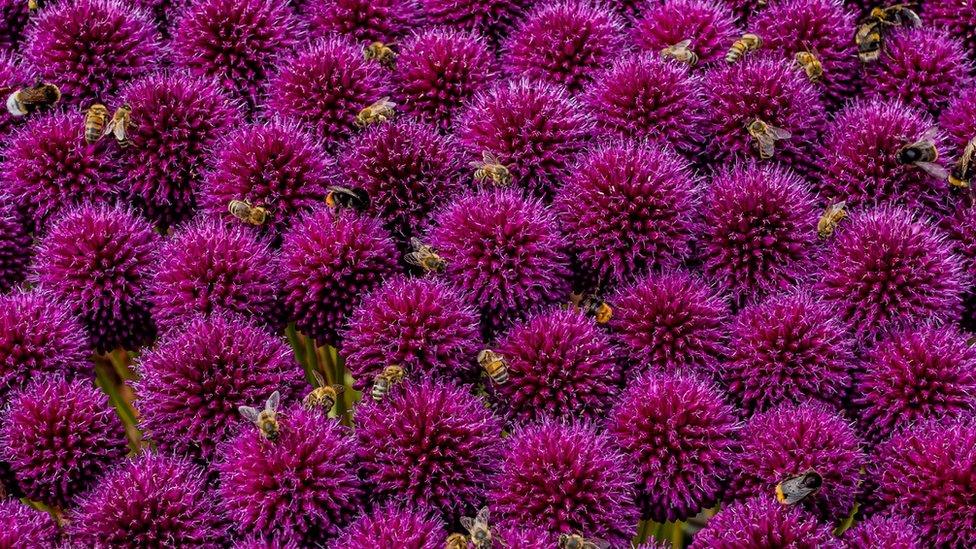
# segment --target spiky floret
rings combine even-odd
[[[661,3],[648,3],[643,9],[643,16],[633,24],[632,37],[638,48],[656,56],[663,49],[686,40],[691,40],[689,47],[698,57],[700,64],[709,65],[722,59],[738,33],[731,11],[725,5],[713,0],[667,0]]]
[[[0,191],[0,293],[8,292],[25,280],[32,255],[32,249],[33,239],[30,234],[27,222],[17,206],[17,202],[4,191]]]
[[[949,235],[949,242],[953,251],[962,262],[963,273],[972,272],[976,266],[976,206],[960,206],[956,211],[942,219],[940,225]],[[963,312],[960,325],[965,329],[971,331],[976,327],[976,286],[971,282],[967,284],[963,299]]]
[[[335,546],[347,549],[374,549],[384,547],[405,547],[415,549],[443,549],[447,535],[441,520],[434,517],[427,510],[418,510],[410,507],[402,508],[397,505],[383,505],[360,517],[342,532],[335,542]]]
[[[418,32],[400,46],[393,77],[404,112],[424,122],[435,124],[442,131],[450,130],[457,115],[466,103],[478,92],[484,89],[496,75],[495,58],[490,48],[481,36],[471,31],[459,31],[449,28],[431,28]]]
[[[13,498],[0,499],[0,546],[12,548],[27,548],[32,546],[49,547],[56,547],[59,539],[58,527],[54,520],[49,513],[35,509],[26,504]]]
[[[426,24],[433,26],[450,26],[460,30],[477,32],[494,42],[498,42],[512,27],[534,3],[530,0],[419,0]]]
[[[582,154],[556,194],[554,203],[564,233],[573,236],[574,257],[586,276],[601,286],[611,287],[628,282],[650,270],[675,267],[690,254],[690,239],[696,229],[697,197],[698,184],[687,161],[669,149],[645,142],[627,141],[611,141]]]
[[[31,384],[10,398],[3,412],[0,433],[0,458],[10,464],[20,488],[29,499],[62,508],[72,505],[77,497],[93,485],[107,468],[127,453],[127,442],[120,422],[104,393],[87,380],[68,381],[56,376],[36,377]]]
[[[493,535],[493,539],[495,539],[505,547],[518,547],[522,549],[551,549],[555,542],[554,537],[547,529],[538,527],[526,528],[519,527],[499,528]]]
[[[24,48],[24,58],[33,68],[39,78],[57,85],[63,95],[62,101],[74,105],[85,107],[92,102],[105,101],[116,96],[126,84],[155,70],[161,51],[159,36],[148,14],[126,2],[118,0],[70,0],[56,3],[41,11],[34,19],[26,37]]]
[[[494,332],[538,307],[562,301],[568,298],[570,273],[566,239],[559,231],[554,214],[545,208],[540,201],[526,197],[517,190],[497,188],[478,191],[461,196],[442,209],[435,218],[436,225],[430,234],[430,243],[447,263],[445,277],[465,293],[469,303],[478,309],[486,333]]]
[[[159,237],[146,222],[125,208],[103,205],[82,205],[52,220],[49,231],[37,245],[37,255],[34,265],[33,281],[46,290],[64,307],[81,317],[96,351],[105,352],[119,347],[133,350],[154,339],[155,331],[150,312],[148,285]]]
[[[16,51],[20,46],[24,38],[25,32],[29,27],[30,13],[27,2],[23,2],[19,0],[0,0],[0,55]]]
[[[307,0],[302,12],[308,19],[310,33],[316,37],[326,37],[332,35],[344,35],[363,45],[378,41],[388,44],[396,42],[419,24],[422,16],[417,0]]]
[[[207,319],[195,318],[185,325],[166,334],[153,349],[140,359],[138,370],[141,378],[133,384],[137,396],[136,405],[140,412],[140,425],[160,448],[175,455],[187,455],[206,461],[213,460],[218,445],[237,431],[240,417],[238,405],[257,406],[278,389],[286,402],[300,395],[304,379],[291,351],[282,340],[233,316],[215,315]]]
[[[966,53],[976,51],[976,4],[971,0],[926,0],[923,5],[924,9],[924,22],[933,28],[946,29],[952,37],[964,43]]]
[[[881,208],[858,214],[835,236],[822,261],[827,266],[818,283],[819,291],[827,302],[836,308],[841,318],[849,323],[857,339],[863,343],[887,330],[910,325],[925,320],[937,323],[957,320],[960,314],[964,280],[961,269],[961,261],[953,254],[949,243],[943,234],[905,210],[894,208]]]
[[[969,141],[976,137],[976,86],[961,92],[948,104],[939,117],[939,127],[945,130],[947,145],[957,159],[964,150]]]
[[[501,83],[476,97],[458,121],[457,134],[470,160],[477,162],[482,160],[484,153],[492,153],[511,173],[512,183],[541,195],[550,194],[572,161],[574,156],[583,149],[592,124],[577,103],[559,86],[520,79]]]
[[[762,495],[748,500],[736,502],[723,509],[708,521],[706,527],[696,534],[690,547],[694,549],[739,549],[745,547],[789,547],[795,549],[819,549],[832,546],[836,543],[829,526],[818,522],[813,516],[801,509],[782,505],[768,495]]]
[[[813,470],[824,479],[819,491],[806,497],[797,505],[812,512],[825,521],[837,521],[847,517],[853,508],[860,481],[860,469],[867,461],[852,426],[833,408],[820,404],[807,403],[798,405],[784,404],[753,416],[742,429],[739,446],[732,464],[732,470],[737,472],[730,481],[725,496],[727,502],[755,496],[774,495],[776,485],[786,479]]]
[[[622,452],[634,460],[639,473],[637,500],[644,518],[660,522],[682,520],[713,504],[720,495],[732,456],[737,426],[736,413],[726,400],[724,394],[710,381],[688,373],[669,373],[653,370],[631,381],[610,415],[608,431]]]
[[[844,534],[842,539],[847,549],[922,549],[923,547],[918,527],[912,519],[895,515],[886,516],[879,515],[870,518],[856,525]]]
[[[201,470],[183,459],[145,452],[140,455],[117,466],[99,481],[91,492],[85,496],[76,510],[69,515],[70,520],[68,530],[73,542],[90,546],[118,547],[123,549],[145,547],[188,546],[212,549],[223,546],[225,530],[221,507],[217,505]]]
[[[291,539],[280,539],[277,537],[266,537],[259,535],[255,535],[237,541],[232,545],[233,549],[300,549],[299,544]]]

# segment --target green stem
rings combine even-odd
[[[98,356],[95,361],[96,383],[109,397],[112,404],[124,425],[131,449],[135,452],[140,450],[141,434],[137,427],[137,417],[134,409],[122,394],[123,381],[116,371],[114,365]]]
[[[683,524],[681,521],[677,521],[672,524],[671,541],[673,549],[683,549],[684,543],[684,539]]]

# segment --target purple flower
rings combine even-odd
[[[0,57],[19,49],[26,30],[29,26],[30,14],[27,3],[19,0],[0,0]]]
[[[949,234],[949,240],[952,250],[961,261],[964,273],[972,273],[976,265],[976,206],[960,206],[953,214],[942,219],[940,225]],[[966,289],[963,299],[964,308],[961,323],[962,328],[972,331],[976,326],[976,284],[971,280],[966,283]]]
[[[513,526],[514,527],[500,528],[493,533],[493,539],[500,543],[502,547],[508,547],[524,549],[551,549],[556,541],[557,537],[553,535],[544,528],[532,527],[534,528],[521,528]]]
[[[431,26],[448,26],[464,31],[475,31],[496,42],[511,29],[514,23],[523,18],[524,14],[536,2],[529,0],[419,0],[427,24]]]
[[[31,84],[27,69],[21,66],[17,58],[11,53],[6,51],[0,45],[0,87],[7,89],[18,89],[23,86]],[[14,128],[20,125],[23,119],[19,119],[10,114],[7,109],[0,109],[0,137],[5,137]],[[23,8],[26,13],[26,4],[18,0],[0,0],[0,43],[3,39],[3,3],[13,4],[18,9]],[[6,154],[3,150],[6,146],[0,148],[0,158]]]
[[[300,549],[299,544],[293,540],[280,540],[274,537],[270,538],[266,538],[260,535],[256,535],[234,542],[233,549]]]
[[[708,521],[704,529],[697,533],[690,545],[691,549],[739,549],[747,547],[788,547],[792,549],[821,549],[832,546],[836,543],[829,526],[818,522],[813,516],[798,508],[785,506],[777,502],[770,496],[765,495],[734,503],[722,510]]]
[[[56,547],[59,537],[57,526],[50,514],[32,508],[14,498],[0,500],[0,547],[13,549],[35,547]]]
[[[953,99],[943,111],[939,119],[939,125],[945,132],[950,150],[958,157],[964,150],[969,141],[976,136],[976,87],[972,87],[961,92]]]
[[[917,526],[912,520],[898,516],[884,516],[878,515],[858,524],[844,534],[843,539],[846,549],[922,549],[923,547]]]
[[[327,37],[331,35],[343,35],[365,45],[374,41],[379,41],[389,45],[404,36],[420,22],[421,14],[416,0],[306,0],[303,12],[308,17],[311,34],[316,37]]]
[[[27,274],[32,255],[32,249],[33,239],[30,234],[27,224],[17,206],[15,200],[3,191],[0,191],[0,293],[6,293],[23,282]]]
[[[697,55],[701,64],[709,65],[722,59],[737,36],[738,32],[730,10],[721,3],[711,0],[668,0],[661,3],[648,3],[643,9],[643,16],[633,24],[632,37],[637,47],[655,56],[659,55],[660,50],[687,40],[691,41],[689,49]]]
[[[345,549],[375,549],[380,548],[443,549],[447,534],[440,519],[433,517],[429,512],[410,509],[404,509],[394,505],[385,505],[374,509],[371,513],[362,516],[344,530],[335,543],[335,547],[341,547]]]
[[[971,52],[976,51],[976,8],[972,0],[925,0],[924,5],[924,21],[927,25],[937,29],[946,29],[953,38],[962,42],[965,46],[965,52]]]

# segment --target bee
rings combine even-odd
[[[726,63],[734,63],[740,60],[746,53],[757,50],[762,44],[762,40],[758,35],[751,33],[745,33],[742,37],[735,41],[727,53],[725,59]]]
[[[810,82],[818,82],[822,77],[824,73],[823,66],[815,54],[807,51],[796,52],[794,57],[796,62],[804,71],[807,77]]]
[[[660,53],[663,58],[670,58],[686,64],[690,66],[694,66],[698,63],[699,58],[695,52],[690,49],[691,40],[687,39],[662,49]]]
[[[559,549],[608,549],[610,546],[609,542],[601,539],[588,539],[579,534],[560,534],[558,541],[558,545]]]
[[[832,235],[841,221],[846,218],[848,214],[845,209],[846,201],[841,201],[827,207],[819,219],[817,225],[817,231],[820,238],[825,239]]]
[[[948,183],[954,187],[963,189],[969,188],[974,175],[973,173],[974,169],[973,160],[976,153],[976,136],[967,143],[967,144],[960,158],[949,172]]]
[[[910,9],[908,4],[899,4],[885,8],[874,8],[867,17],[861,20],[855,35],[855,42],[858,48],[858,55],[860,60],[866,63],[875,61],[879,58],[881,49],[883,32],[889,27],[902,26],[919,27],[922,22],[918,15]]]
[[[511,172],[494,154],[487,151],[483,151],[481,162],[470,162],[471,167],[476,168],[474,175],[475,181],[484,181],[490,178],[494,184],[504,186],[511,183]]]
[[[776,485],[775,490],[776,499],[782,504],[787,505],[793,505],[814,494],[820,489],[823,483],[823,477],[815,471],[811,470],[800,475],[787,478]]]
[[[132,108],[128,104],[124,104],[117,109],[108,123],[105,129],[105,135],[112,134],[120,145],[124,147],[129,145],[129,140],[127,136],[127,131],[132,124],[131,119]]]
[[[228,205],[228,210],[231,215],[240,220],[251,225],[259,226],[264,224],[267,220],[269,216],[268,210],[261,206],[252,206],[247,200],[231,200]]]
[[[470,540],[476,549],[484,549],[491,548],[493,543],[493,530],[489,524],[489,509],[485,507],[479,510],[475,518],[467,517],[460,518],[461,525],[470,532]]]
[[[758,118],[750,123],[747,127],[748,133],[755,141],[755,145],[759,153],[761,159],[771,159],[775,151],[775,145],[777,141],[783,140],[791,138],[792,134],[788,131],[771,125]]]
[[[437,254],[432,247],[424,244],[417,238],[410,238],[410,244],[414,251],[409,253],[404,256],[405,261],[409,264],[420,267],[427,272],[442,272],[446,267],[446,261]]]
[[[446,544],[446,549],[466,549],[468,544],[467,537],[462,534],[456,533],[452,533],[447,537]]]
[[[378,374],[374,379],[374,384],[372,388],[371,395],[374,401],[378,402],[386,396],[393,385],[401,382],[405,376],[405,372],[401,366],[395,365],[390,365],[385,368],[382,373]]]
[[[498,385],[506,384],[509,376],[507,364],[504,358],[490,349],[486,349],[479,352],[477,357],[477,361],[481,367],[485,370],[492,382]]]
[[[941,166],[935,163],[939,159],[939,154],[934,141],[938,129],[933,127],[928,130],[916,141],[900,148],[896,155],[897,161],[901,164],[906,165],[910,164],[920,168],[931,176],[944,180],[949,177],[948,171]]]
[[[340,385],[327,385],[320,373],[316,372],[312,372],[318,386],[307,394],[303,401],[305,408],[311,410],[320,408],[327,413],[332,409],[338,399],[339,395],[344,391],[344,386]]]
[[[41,110],[45,110],[52,107],[60,101],[61,97],[61,92],[57,85],[49,83],[37,82],[34,86],[22,88],[15,91],[8,96],[6,104],[8,112],[13,116],[18,117],[33,113]]]
[[[95,104],[87,109],[85,117],[85,139],[88,144],[92,144],[103,137],[105,127],[109,119],[109,110],[102,104]]]
[[[355,124],[360,127],[364,128],[372,124],[377,123],[387,122],[393,117],[396,104],[390,101],[390,97],[384,97],[361,110],[356,117]]]
[[[570,293],[570,300],[573,307],[577,310],[581,310],[588,316],[593,317],[598,324],[604,324],[608,323],[612,316],[613,311],[611,306],[598,296],[591,294]]]
[[[28,0],[28,9],[33,12],[38,10],[44,6],[44,0]]]
[[[364,49],[364,58],[367,60],[375,60],[382,66],[391,69],[394,67],[397,54],[385,43],[378,41],[374,41]]]
[[[370,204],[369,194],[365,190],[359,189],[351,189],[337,186],[329,187],[329,191],[326,197],[326,204],[330,209],[337,210],[341,208],[346,208],[361,212],[367,210]]]
[[[268,398],[262,411],[249,406],[240,406],[238,409],[242,416],[255,424],[260,430],[263,437],[271,441],[276,441],[280,434],[280,426],[277,419],[277,411],[280,401],[280,393],[276,390]]]

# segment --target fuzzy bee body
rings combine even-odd
[[[397,365],[390,365],[385,368],[382,373],[378,374],[374,379],[374,383],[371,391],[371,395],[374,401],[379,402],[388,394],[393,385],[401,382],[405,375],[403,368]]]
[[[846,201],[841,201],[827,207],[819,219],[817,226],[817,231],[820,238],[825,239],[831,236],[841,221],[847,217],[847,213],[845,209],[846,205]]]
[[[561,534],[558,539],[558,545],[559,549],[608,549],[610,546],[609,542],[599,539],[588,539],[579,534]]]
[[[385,97],[362,109],[357,115],[355,122],[357,126],[364,128],[370,125],[389,121],[394,116],[396,104],[390,101],[390,97]]]
[[[280,426],[277,419],[277,411],[280,401],[280,393],[276,391],[271,394],[266,402],[263,410],[259,411],[255,408],[248,406],[241,406],[238,408],[243,417],[255,424],[259,429],[263,437],[273,442],[278,439],[280,432]]]
[[[405,255],[404,259],[408,264],[420,267],[426,272],[442,272],[446,267],[446,261],[438,255],[432,247],[424,244],[417,238],[411,238],[410,243],[414,251]]]
[[[506,361],[502,356],[489,349],[480,351],[477,358],[478,363],[487,374],[494,384],[500,385],[505,384],[508,380],[509,375]]]
[[[611,306],[604,301],[601,297],[593,294],[588,294],[572,293],[570,296],[570,301],[573,308],[582,312],[588,316],[593,318],[598,324],[605,324],[609,322],[612,317],[613,310]]]
[[[364,58],[367,60],[374,60],[384,67],[392,69],[395,65],[397,55],[388,45],[378,41],[374,41],[367,46],[364,50]]]
[[[762,39],[757,35],[752,33],[747,33],[733,43],[726,55],[725,60],[728,63],[734,63],[738,61],[745,55],[750,52],[754,51],[761,47],[762,43]]]
[[[474,545],[475,549],[488,549],[492,547],[493,543],[493,530],[489,523],[489,509],[486,507],[479,510],[475,518],[467,517],[462,517],[460,521],[463,527],[468,530],[471,543]]]
[[[129,145],[129,141],[127,133],[130,126],[132,125],[131,120],[132,109],[128,104],[124,104],[116,110],[111,119],[105,127],[105,135],[111,134],[121,146],[125,147]]]
[[[8,112],[13,116],[18,117],[27,115],[42,110],[49,109],[59,102],[61,98],[61,90],[54,84],[38,82],[35,86],[18,89],[8,96],[6,104]]]
[[[36,11],[42,8],[45,4],[44,0],[28,0],[28,10],[32,12]]]
[[[340,385],[327,385],[325,381],[318,372],[312,372],[318,386],[305,396],[303,403],[306,409],[313,410],[318,408],[327,413],[331,410],[344,390],[344,386]]]
[[[802,51],[796,53],[794,57],[795,61],[803,70],[810,82],[816,82],[820,81],[824,73],[823,67],[819,59],[812,52]]]
[[[936,163],[939,158],[939,153],[934,140],[938,128],[930,128],[918,140],[902,147],[897,151],[896,156],[898,163],[905,165],[914,165],[932,176],[942,180],[947,180],[949,176],[948,170]]]
[[[696,66],[699,60],[698,55],[690,49],[691,40],[687,39],[662,49],[660,53],[663,58],[670,58],[690,66]]]
[[[775,145],[777,141],[789,139],[792,135],[789,131],[771,125],[757,118],[747,126],[747,130],[750,136],[755,140],[754,144],[759,153],[760,159],[767,159],[772,158],[775,152]]]
[[[336,186],[330,187],[326,200],[326,205],[330,208],[334,210],[345,208],[360,212],[367,210],[370,204],[369,194],[364,190],[360,189],[352,189]]]
[[[109,119],[109,112],[105,105],[99,104],[94,104],[86,111],[85,122],[85,139],[88,144],[92,144],[102,138],[104,134],[105,127]]]
[[[261,206],[254,206],[245,200],[231,200],[228,205],[228,210],[230,214],[241,221],[251,225],[258,226],[263,225],[267,220],[269,216],[267,209]]]
[[[462,534],[456,533],[452,533],[447,537],[446,544],[446,549],[466,549],[468,545],[468,540],[466,536]]]
[[[857,46],[859,59],[866,63],[874,62],[879,58],[883,40],[883,34],[888,28],[900,26],[919,27],[922,23],[918,15],[905,3],[883,8],[874,8],[867,17],[861,20],[855,35],[855,42]]]
[[[504,186],[511,183],[511,171],[492,153],[485,150],[482,154],[482,162],[471,162],[471,167],[475,168],[474,177],[476,181],[482,182],[490,179],[495,185]]]
[[[952,168],[949,173],[948,181],[951,186],[958,188],[965,189],[970,187],[976,168],[973,162],[976,151],[976,136],[967,143],[967,144],[961,156]]]
[[[782,504],[787,505],[794,505],[819,491],[823,483],[823,479],[821,475],[816,472],[811,470],[800,475],[788,478],[779,483],[775,488],[776,499]]]

